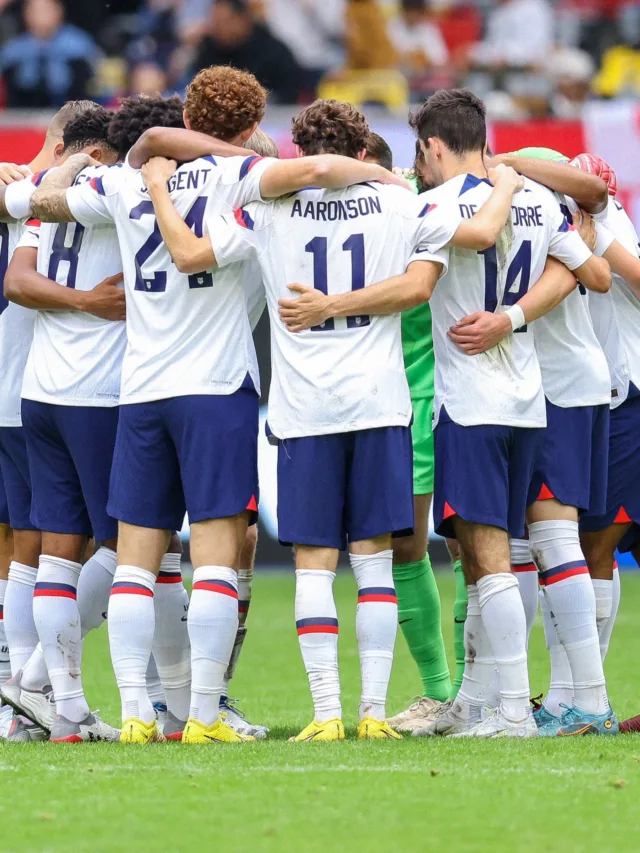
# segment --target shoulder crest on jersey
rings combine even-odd
[[[255,223],[250,215],[244,208],[239,208],[234,211],[234,216],[235,220],[240,226],[245,228],[249,230],[254,230]]]
[[[208,162],[215,166],[217,163],[213,155],[206,155],[199,158]]]
[[[95,176],[89,181],[89,185],[101,196],[105,196],[105,192],[103,184],[103,180],[101,176]]]
[[[425,217],[427,213],[436,209],[439,206],[436,204],[427,202],[418,215],[419,218]]]
[[[257,155],[253,155],[244,159],[240,167],[239,180],[244,179],[251,169],[259,162],[264,158]]]
[[[48,169],[37,173],[31,176],[31,182],[35,185],[33,186],[39,187],[42,181],[48,172]]]
[[[459,196],[476,187],[481,183],[485,183],[491,187],[492,186],[490,182],[487,178],[479,178],[471,174],[467,174],[464,182],[459,192]]]
[[[558,229],[559,232],[563,232],[574,231],[576,230],[573,224],[570,223],[563,213],[563,220],[561,224]]]

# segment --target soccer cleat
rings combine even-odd
[[[635,733],[640,732],[640,714],[624,721],[619,725],[619,729],[620,733]]]
[[[0,708],[0,740],[6,739],[10,729],[13,720],[14,712],[11,706],[8,705]]]
[[[183,743],[197,744],[218,743],[236,743],[255,742],[255,737],[241,734],[235,731],[223,720],[219,718],[210,726],[206,726],[194,718],[190,718],[187,722],[185,726],[182,738]]]
[[[453,700],[448,700],[441,703],[424,716],[422,720],[416,722],[411,732],[412,735],[417,737],[428,736],[434,736],[440,733],[437,729],[437,727],[443,719],[448,718],[453,706]]]
[[[308,725],[296,736],[289,738],[289,742],[295,742],[299,743],[308,742],[322,742],[343,741],[345,737],[343,722],[339,718],[335,718],[322,723],[318,723],[314,720]]]
[[[145,744],[157,742],[165,742],[166,738],[159,730],[155,719],[150,723],[146,723],[134,717],[130,717],[123,722],[119,740],[124,744]]]
[[[76,743],[105,741],[110,742],[116,742],[120,740],[121,731],[105,723],[95,711],[80,722],[72,721],[62,715],[56,715],[50,734],[49,740],[54,743]]]
[[[153,708],[156,716],[156,721],[159,731],[164,732],[164,726],[167,720],[168,710],[167,705],[163,703],[158,702],[153,704]]]
[[[558,736],[608,735],[614,735],[619,733],[620,727],[614,711],[610,707],[605,714],[587,714],[574,707],[569,709],[562,715],[561,724],[557,731]]]
[[[418,697],[410,704],[408,708],[396,715],[387,719],[387,723],[396,731],[400,732],[413,733],[416,728],[421,728],[431,720],[433,713],[445,703],[426,697]]]
[[[383,740],[387,739],[394,740],[403,740],[402,735],[393,730],[387,721],[383,721],[377,720],[371,717],[366,717],[358,724],[358,729],[357,736],[359,740]]]
[[[21,670],[0,687],[0,695],[4,703],[11,705],[17,713],[25,717],[49,732],[55,719],[55,705],[52,688],[48,685],[37,691],[29,690],[23,687],[21,682],[22,676]]]
[[[237,701],[226,696],[222,696],[220,700],[220,711],[222,719],[233,729],[240,734],[253,736],[257,739],[266,739],[269,729],[265,726],[250,723],[239,708],[234,703]]]
[[[21,716],[16,715],[13,718],[6,740],[9,742],[27,742],[31,741],[40,742],[48,740],[48,732],[31,721]]]
[[[182,741],[183,732],[187,722],[179,720],[172,712],[168,711],[166,713],[162,731],[167,741]]]
[[[512,721],[504,715],[499,707],[488,717],[465,731],[453,733],[450,737],[457,738],[476,738],[483,739],[507,737],[512,738],[531,738],[540,736],[539,730],[530,710],[522,721]]]
[[[561,723],[561,717],[550,713],[542,703],[532,700],[533,704],[533,709],[532,713],[541,737],[549,737],[556,736]]]

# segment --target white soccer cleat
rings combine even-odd
[[[110,742],[116,742],[120,740],[120,730],[113,727],[104,722],[97,711],[87,716],[82,722],[74,722],[61,715],[57,715],[53,724],[49,740],[55,743],[76,743],[105,741]]]
[[[52,688],[48,685],[39,690],[28,690],[22,686],[22,671],[20,671],[0,687],[0,694],[4,702],[12,706],[17,713],[22,715],[46,730],[50,731],[55,719],[55,705]]]
[[[420,724],[416,724],[412,732],[414,737],[433,736],[445,736],[459,732],[466,731],[481,720],[481,708],[473,706],[468,706],[456,700],[447,700],[432,711],[430,715]]]
[[[517,721],[509,720],[499,707],[488,717],[466,731],[453,733],[451,737],[467,737],[484,739],[509,737],[510,738],[526,738],[539,737],[539,730],[531,711],[523,720]]]
[[[243,713],[235,706],[235,700],[222,696],[220,702],[220,714],[225,723],[236,732],[241,735],[251,736],[258,740],[267,738],[269,729],[265,726],[250,723],[245,717]]]
[[[6,738],[7,742],[27,742],[32,741],[40,742],[48,740],[48,732],[31,721],[21,716],[14,715],[12,719],[10,728]]]
[[[400,732],[413,733],[416,728],[422,728],[429,723],[430,719],[435,718],[435,713],[446,703],[426,697],[417,697],[407,708],[396,715],[387,719],[387,723],[396,731]]]
[[[11,706],[7,705],[0,708],[0,740],[3,740],[7,738],[12,723],[14,712]]]

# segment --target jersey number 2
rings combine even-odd
[[[314,288],[327,295],[328,291],[327,237],[315,237],[305,245],[305,251],[313,255]],[[343,251],[351,252],[352,279],[351,286],[352,291],[365,287],[365,267],[364,234],[354,234],[345,241],[342,246]],[[365,315],[347,317],[347,328],[359,328],[370,324],[370,317]],[[311,328],[311,331],[326,331],[335,329],[334,318],[330,318],[322,324]]]

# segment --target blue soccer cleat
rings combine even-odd
[[[556,736],[561,723],[561,717],[551,714],[541,701],[541,697],[531,700],[533,705],[533,716],[539,731],[540,737],[547,737]]]
[[[561,725],[557,732],[558,736],[608,735],[614,735],[619,733],[619,724],[615,712],[610,708],[605,714],[587,714],[575,708],[571,708],[562,715]]]

